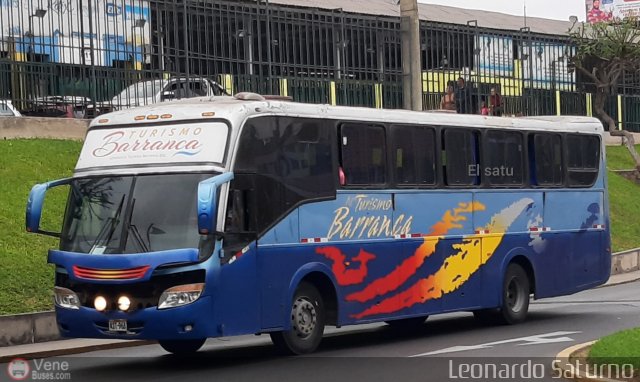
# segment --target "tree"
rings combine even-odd
[[[626,145],[636,164],[636,172],[640,174],[640,157],[635,148],[635,141],[633,136],[629,131],[618,130],[615,120],[605,111],[605,105],[609,96],[615,94],[621,76],[626,72],[634,72],[640,70],[640,20],[632,18],[607,23],[603,22],[572,27],[569,31],[570,39],[576,49],[571,61],[577,70],[584,74],[588,79],[592,81],[596,88],[593,105],[595,113],[604,121],[608,130],[612,136],[624,137]]]

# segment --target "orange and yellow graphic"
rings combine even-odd
[[[424,264],[425,260],[435,252],[436,245],[444,236],[453,229],[458,229],[464,227],[460,223],[468,219],[467,214],[484,210],[485,206],[478,202],[459,204],[458,208],[446,212],[441,220],[433,226],[430,233],[425,237],[424,242],[415,252],[414,255],[404,261],[393,271],[388,275],[374,281],[361,291],[353,293],[347,296],[347,301],[353,301],[364,302],[397,289],[409,279]]]
[[[473,235],[465,237],[461,243],[452,245],[454,254],[447,258],[438,271],[426,278],[418,281],[407,289],[389,297],[352,316],[357,319],[396,312],[430,300],[438,299],[458,289],[468,281],[493,255],[503,240],[505,234],[514,221],[532,204],[533,200],[526,198],[514,203],[493,216],[490,222],[480,230],[490,233],[486,235]],[[347,301],[365,303],[379,296],[383,296],[400,288],[424,263],[428,257],[435,253],[436,245],[453,229],[462,228],[461,222],[466,221],[473,212],[487,209],[480,201],[470,203],[461,203],[457,208],[446,212],[441,220],[433,226],[430,233],[424,238],[424,242],[411,257],[407,259],[387,275],[373,281],[360,291],[349,294],[346,298]],[[320,254],[332,253],[334,262],[333,271],[339,281],[348,279],[352,286],[355,280],[352,269],[349,277],[345,277],[349,271],[343,266],[337,266],[335,259],[344,264],[344,254],[334,247],[317,249]],[[367,263],[362,261],[357,279],[365,280]],[[367,261],[373,260],[376,256],[369,254]]]

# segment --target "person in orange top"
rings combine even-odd
[[[455,91],[453,86],[449,85],[447,88],[447,92],[446,93],[442,98],[441,100],[440,109],[444,110],[455,111],[456,109]]]

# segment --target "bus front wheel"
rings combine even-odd
[[[165,350],[170,353],[177,355],[186,355],[194,353],[198,351],[202,346],[205,343],[206,339],[196,339],[194,340],[163,340],[159,341],[160,346]]]
[[[530,296],[530,281],[526,272],[519,264],[512,263],[508,267],[503,281],[502,294],[502,306],[496,309],[487,309],[474,312],[475,317],[483,323],[512,325],[525,321],[528,312]]]
[[[310,353],[316,350],[322,339],[325,323],[325,311],[322,297],[315,286],[306,282],[302,282],[297,289],[292,302],[290,314],[291,326],[291,330],[270,333],[271,338],[275,346],[282,352],[286,354],[300,355]]]

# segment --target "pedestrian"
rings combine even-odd
[[[472,98],[471,89],[467,86],[466,82],[463,77],[459,77],[457,82],[458,86],[455,92],[456,111],[460,114],[473,114],[472,102]]]
[[[441,100],[440,109],[443,110],[456,111],[456,107],[455,90],[453,85],[449,84],[447,88],[447,92],[443,96]]]
[[[486,101],[482,101],[481,106],[481,115],[488,116],[490,115],[490,111],[488,107],[487,106]]]
[[[503,110],[502,103],[502,99],[499,93],[496,89],[497,88],[491,88],[491,94],[489,98],[489,111],[491,116],[502,116]]]

